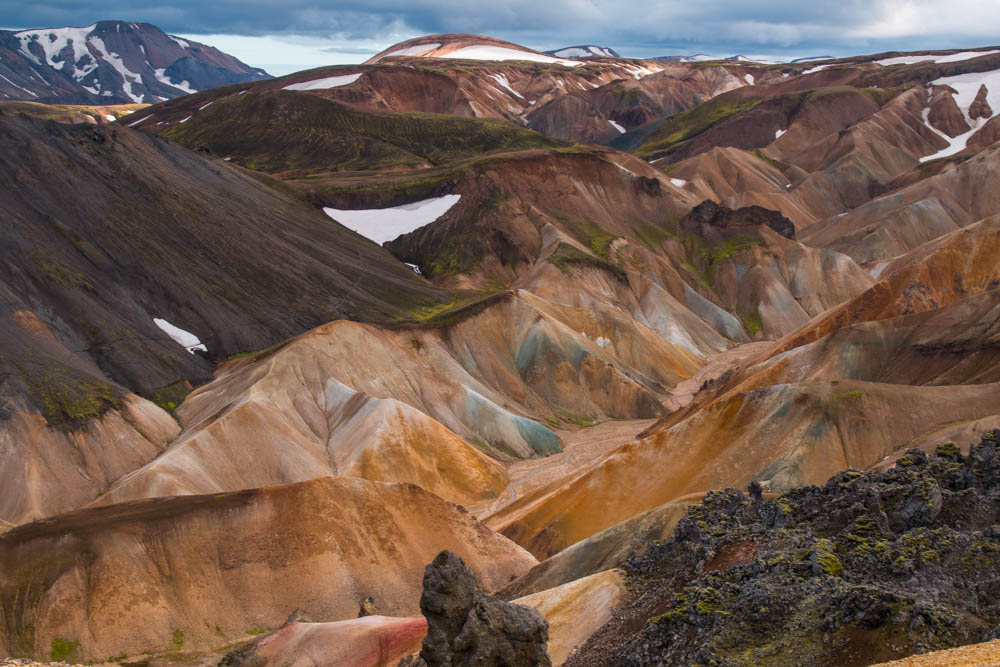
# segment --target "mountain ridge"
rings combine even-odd
[[[229,83],[264,79],[270,77],[263,70],[251,67],[211,46],[169,35],[152,24],[121,21],[100,21],[89,26],[0,31],[0,99],[72,104],[113,104],[150,103]]]

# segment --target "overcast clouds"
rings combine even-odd
[[[485,33],[543,50],[579,43],[597,43],[633,57],[702,52],[723,56],[738,53],[792,57],[811,55],[844,55],[891,50],[982,46],[1000,44],[1000,0],[848,0],[808,3],[798,0],[633,0],[627,3],[602,0],[495,0],[484,4],[462,0],[385,0],[322,2],[307,0],[164,0],[160,1],[0,0],[0,23],[9,28],[24,28],[87,25],[103,18],[150,22],[173,34],[188,36],[215,45],[256,66],[287,69],[341,62],[357,62],[400,40],[424,34],[443,32]]]

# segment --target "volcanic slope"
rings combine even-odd
[[[19,99],[45,103],[76,104],[114,104],[151,103],[230,83],[270,78],[263,70],[251,67],[211,46],[169,35],[151,24],[120,21],[101,21],[90,26],[34,29],[17,32],[0,30],[0,98],[7,100]]]
[[[993,488],[998,480],[998,431],[990,431],[964,457],[953,444],[940,446],[933,455],[911,451],[889,471],[878,473],[847,470],[821,485],[792,490],[773,500],[762,499],[759,487],[751,487],[749,497],[736,489],[712,493],[680,522],[673,536],[624,564],[631,587],[628,599],[613,612],[612,619],[569,661],[569,665],[730,663],[735,664],[870,664],[932,650],[990,639],[999,609],[990,589],[997,573],[997,510]]]
[[[716,234],[677,226],[686,209],[698,202],[675,180],[625,154],[578,146],[565,146],[497,121],[463,120],[455,117],[353,112],[329,101],[296,92],[252,92],[221,98],[187,121],[159,131],[190,146],[205,146],[240,163],[269,171],[307,192],[312,200],[338,210],[379,208],[441,193],[460,194],[462,199],[440,219],[387,245],[395,254],[441,284],[460,287],[514,286],[546,257],[559,268],[587,264],[604,268],[624,281],[633,266],[640,281],[648,274],[658,275],[658,284],[728,338],[740,340],[784,334],[820,311],[866,289],[871,281],[846,257],[826,250],[814,251],[794,241],[791,227],[783,231],[786,241],[756,227]],[[151,110],[137,121],[143,127],[167,113],[168,104]],[[310,137],[327,136],[323,142],[285,141],[308,131]],[[391,172],[357,171],[378,165],[395,167]],[[445,142],[424,140],[444,133],[453,138]]]
[[[2,298],[3,440],[3,469],[7,478],[2,501],[4,520],[16,522],[73,507],[93,498],[107,483],[156,454],[177,428],[168,414],[128,392],[139,393],[170,409],[192,386],[209,380],[213,360],[274,345],[311,327],[342,316],[384,321],[408,317],[416,309],[447,303],[449,298],[374,244],[337,225],[278,182],[117,124],[72,126],[5,114],[0,117],[0,141],[5,159],[0,166],[0,204],[7,215],[3,229]],[[90,430],[88,422],[115,413]]]
[[[757,65],[715,63],[695,68],[682,64],[615,58],[580,61],[557,58],[494,39],[475,35],[437,35],[401,43],[362,65],[320,68],[253,85],[252,91],[283,90],[331,99],[359,111],[425,112],[505,120],[563,140],[609,143],[631,130],[696,105],[726,91],[749,85],[748,71],[762,77],[765,71]],[[208,101],[248,88],[243,86],[221,89],[197,100],[175,100],[158,108],[137,126],[159,133],[166,125],[197,114]]]
[[[998,242],[993,218],[955,232],[900,257],[878,284],[779,340],[774,346],[733,365],[722,379],[704,383],[687,406],[666,417],[639,442],[627,444],[501,508],[486,519],[488,525],[508,535],[542,558],[631,516],[692,493],[756,480],[777,491],[817,481],[844,467],[873,467],[903,448],[961,422],[982,420],[997,415],[997,375],[995,350],[997,263],[983,258]],[[631,491],[626,497],[613,492],[627,483]],[[954,274],[969,282],[954,283]]]
[[[496,589],[537,562],[517,545],[485,528],[466,512],[413,485],[380,483],[350,478],[326,478],[298,484],[227,494],[161,499],[77,511],[49,521],[20,526],[0,536],[0,610],[0,652],[15,655],[46,655],[57,640],[75,646],[76,660],[104,660],[109,656],[207,650],[278,625],[296,608],[306,608],[316,620],[342,620],[356,617],[360,600],[372,596],[385,614],[404,616],[419,613],[420,581],[424,565],[444,548],[461,555],[488,590]]]
[[[462,52],[461,36],[453,43],[423,38],[375,64],[317,70],[274,81],[238,84],[155,105],[124,122],[175,139],[200,153],[111,126],[107,143],[135,141],[254,184],[327,233],[321,251],[339,254],[349,238],[378,262],[363,279],[327,289],[354,299],[273,336],[294,340],[214,366],[214,378],[175,409],[179,424],[158,408],[126,393],[105,359],[70,353],[62,325],[42,310],[12,310],[9,340],[66,360],[54,392],[21,393],[58,410],[65,431],[41,427],[43,416],[26,410],[7,423],[9,443],[54,441],[57,454],[10,478],[31,480],[54,461],[85,471],[86,483],[66,483],[73,505],[100,504],[72,517],[153,506],[135,498],[197,494],[153,503],[223,503],[237,489],[340,475],[339,485],[417,484],[470,510],[537,557],[552,557],[506,591],[510,596],[536,592],[624,563],[672,530],[680,512],[714,488],[758,482],[775,492],[822,481],[844,467],[887,469],[910,445],[931,448],[950,438],[962,452],[978,433],[997,424],[997,227],[991,182],[995,167],[993,92],[952,77],[988,77],[999,66],[995,52],[947,53],[908,63],[900,53],[819,65],[688,64],[648,74],[629,61],[458,60],[417,51]],[[612,149],[561,142],[595,137],[571,110],[580,98],[613,100],[618,88],[648,97],[657,81],[676,108],[638,105],[635,124],[614,143],[656,163]],[[333,222],[383,217],[388,206],[422,207],[447,195],[450,209],[386,243],[395,258]],[[198,336],[168,343],[207,380],[208,364],[184,350],[204,342],[215,362],[250,347],[220,349],[183,309],[164,318]],[[27,482],[7,495],[4,526],[68,507],[29,495],[29,489],[58,487]],[[284,264],[260,255],[254,261],[286,271],[306,249],[295,244]],[[322,132],[322,152],[303,145],[328,118],[337,120]],[[527,116],[549,124],[549,138],[522,128]],[[279,176],[285,185],[227,164],[225,159]],[[44,529],[44,522],[9,530],[2,540]],[[170,619],[182,605],[172,597],[161,606]],[[546,101],[528,94],[535,84],[553,96]],[[65,613],[57,597],[50,596],[53,619]],[[309,293],[307,288],[282,284],[283,294]],[[157,628],[156,647],[176,638]],[[100,648],[118,654],[111,633]],[[238,531],[223,519],[212,531]],[[61,642],[77,636],[53,630]]]

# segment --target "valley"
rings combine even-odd
[[[68,663],[417,665],[444,641],[436,610],[459,608],[429,595],[434,563],[463,590],[452,553],[491,598],[466,643],[499,661],[487,618],[547,621],[545,646],[530,645],[557,665],[726,664],[874,664],[996,640],[1000,567],[1000,290],[1000,49],[989,47],[775,63],[734,60],[624,58],[604,47],[580,46],[544,53],[491,37],[448,33],[403,41],[361,64],[330,66],[271,79],[221,52],[211,57],[237,73],[169,97],[148,75],[112,107],[73,95],[0,101],[0,238],[0,617],[0,655]],[[136,27],[173,55],[178,38]]]

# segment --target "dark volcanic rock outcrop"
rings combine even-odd
[[[710,200],[706,200],[690,211],[679,223],[684,231],[697,234],[711,242],[715,242],[738,235],[755,235],[760,226],[767,226],[782,236],[792,239],[796,236],[793,222],[779,212],[759,206],[751,206],[734,209],[721,206]]]
[[[763,499],[759,485],[752,484],[749,496],[733,489],[710,494],[679,523],[673,538],[656,544],[625,564],[634,588],[612,619],[567,665],[742,664],[805,665],[838,664],[861,665],[993,638],[1000,618],[1000,525],[1000,431],[991,431],[964,457],[953,443],[941,444],[932,456],[913,449],[888,472],[847,471],[832,477],[824,487],[807,487],[784,494],[773,501]]]
[[[418,659],[399,663],[416,667],[454,667],[478,665],[491,665],[499,667],[543,667],[551,664],[547,651],[548,623],[534,609],[494,599],[481,591],[474,576],[462,559],[449,551],[443,551],[426,568],[423,582],[424,588],[420,603],[421,610],[428,622],[428,632]]]

